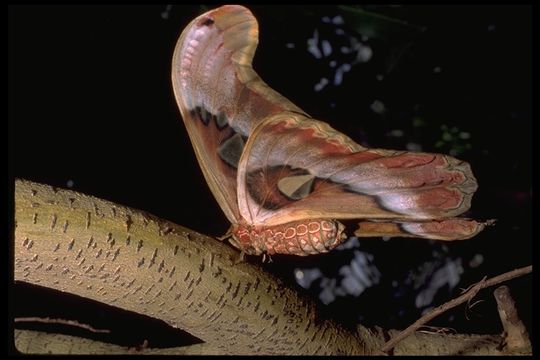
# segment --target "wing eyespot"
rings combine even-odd
[[[200,22],[200,26],[205,26],[209,27],[214,24],[215,21],[212,18],[208,17],[207,18],[203,18],[201,24]]]

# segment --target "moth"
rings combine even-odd
[[[267,85],[252,68],[252,61],[258,42],[258,24],[252,13],[245,7],[226,5],[199,15],[184,29],[175,47],[172,64],[172,81],[175,97],[197,158],[208,185],[232,226],[229,232],[231,243],[243,252],[251,255],[282,253],[302,256],[326,252],[338,246],[346,237],[341,219],[360,219],[355,236],[399,236],[446,240],[467,239],[479,233],[486,224],[469,219],[456,217],[469,209],[477,184],[469,164],[448,155],[367,148],[356,143],[324,122],[315,119]]]

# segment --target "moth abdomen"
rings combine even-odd
[[[233,227],[232,235],[233,239],[232,244],[249,255],[260,255],[264,253],[273,254],[286,254],[304,256],[328,252],[340,244],[346,237],[343,232],[344,228],[343,224],[335,220],[317,219],[309,219],[272,226],[242,225],[238,224]]]

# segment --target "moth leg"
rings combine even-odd
[[[226,240],[232,237],[232,234],[233,226],[231,225],[225,234],[221,236],[215,238],[218,239],[216,240],[222,241]]]
[[[263,253],[262,258],[262,263],[265,263],[266,260],[269,260],[266,262],[270,263],[274,262],[273,261],[270,255],[266,253]]]
[[[243,250],[237,255],[239,256],[234,256],[232,259],[233,265],[236,265],[246,261],[245,256],[245,252]]]
[[[427,239],[449,241],[469,239],[477,234],[487,226],[493,225],[495,221],[491,220],[480,222],[465,218],[447,218],[449,219],[418,221],[390,221],[386,222],[362,221],[358,224],[358,228],[354,234],[359,237],[408,237],[423,238]]]

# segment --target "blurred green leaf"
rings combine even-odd
[[[402,57],[410,49],[418,35],[426,30],[426,28],[406,22],[400,19],[364,10],[361,7],[344,5],[338,7],[342,14],[347,26],[359,34],[371,38],[380,39],[387,43],[389,47],[388,54],[385,60],[385,73],[388,74],[396,67]]]
[[[426,125],[426,123],[424,119],[418,116],[417,116],[413,118],[412,125],[414,127],[422,127]]]
[[[414,37],[419,33],[425,31],[425,28],[417,25],[411,24],[399,19],[364,10],[360,7],[354,6],[345,5],[337,7],[342,11],[342,15],[348,26],[360,34],[373,38],[378,38],[387,41],[396,41],[400,42]]]

